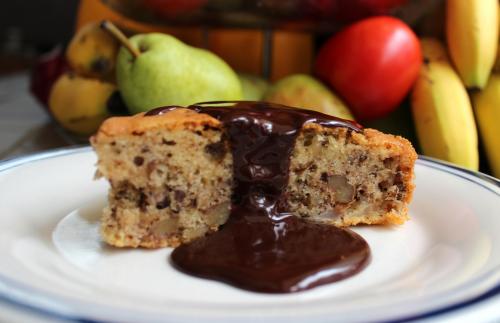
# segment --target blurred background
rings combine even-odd
[[[403,136],[410,140],[420,153],[468,168],[500,176],[500,132],[494,125],[500,121],[500,80],[496,79],[498,33],[498,0],[492,0],[137,0],[52,0],[34,1],[2,1],[0,5],[0,160],[48,149],[85,144],[104,119],[113,115],[129,115],[161,105],[194,103],[182,97],[182,88],[198,78],[189,74],[171,76],[179,80],[177,94],[158,98],[146,93],[136,93],[126,85],[139,81],[116,74],[122,64],[117,56],[121,44],[114,35],[98,26],[102,20],[110,20],[127,36],[159,32],[173,36],[188,45],[201,48],[223,60],[237,77],[243,93],[222,94],[223,98],[267,101],[316,110],[339,117],[356,120],[364,126]],[[171,85],[143,77],[140,82],[167,90]],[[198,96],[204,100],[218,100],[222,93],[210,90]],[[230,88],[229,83],[216,86]],[[166,80],[171,72],[164,70]],[[194,56],[192,62],[202,61]]]
[[[49,115],[42,109],[40,104],[29,91],[30,72],[39,56],[51,50],[58,44],[65,44],[70,40],[75,29],[75,22],[79,0],[52,0],[36,1],[22,0],[20,1],[1,1],[0,6],[0,159],[6,158],[35,151],[53,148],[70,144],[55,131],[53,123]]]

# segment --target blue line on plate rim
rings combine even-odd
[[[483,183],[486,182],[500,188],[500,180],[486,174],[462,168],[458,166],[439,160],[429,157],[420,155],[418,163],[431,168],[446,172],[459,177],[476,184],[499,196],[500,192]],[[88,152],[92,150],[90,146],[75,146],[60,148],[0,161],[0,172],[6,171],[25,164],[42,160],[56,157]],[[435,316],[440,315],[472,305],[497,295],[500,294],[500,281],[496,285],[475,297],[423,313],[389,320],[384,322],[396,323],[428,318]],[[13,306],[38,314],[48,317],[62,320],[78,322],[95,322],[97,321],[67,315],[43,308],[39,306],[21,302],[6,293],[0,293],[0,301]],[[15,288],[29,292],[30,290],[42,295],[45,294],[1,275],[0,275],[0,283]]]

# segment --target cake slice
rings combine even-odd
[[[233,158],[226,129],[222,122],[206,114],[179,108],[159,115],[147,116],[140,114],[129,117],[117,117],[106,120],[91,141],[98,156],[97,177],[104,177],[110,182],[109,203],[102,214],[101,229],[102,237],[107,243],[119,247],[138,247],[155,248],[179,245],[216,230],[226,222],[230,211],[233,182]],[[307,123],[301,129],[290,156],[289,177],[282,204],[292,213],[308,220],[342,227],[359,224],[401,224],[408,219],[408,206],[413,190],[413,170],[416,154],[410,143],[404,138],[388,135],[372,129],[357,131],[344,127],[326,127],[313,123]]]

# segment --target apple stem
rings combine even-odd
[[[138,58],[141,54],[139,50],[132,45],[131,43],[122,31],[111,22],[107,20],[103,20],[100,24],[101,28],[109,33],[123,45],[121,46],[123,46],[128,49],[130,53],[135,57],[133,58]]]

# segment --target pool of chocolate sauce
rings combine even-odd
[[[222,281],[247,290],[270,293],[287,293],[300,291],[349,277],[360,271],[368,264],[370,257],[370,248],[363,238],[350,230],[308,222],[287,212],[286,206],[283,202],[283,193],[288,183],[290,157],[296,138],[304,124],[316,123],[326,127],[345,127],[355,131],[361,131],[361,127],[355,123],[308,110],[303,110],[262,102],[237,101],[233,102],[212,102],[196,104],[187,108],[216,117],[224,124],[232,151],[234,184],[231,211],[228,221],[216,232],[178,247],[171,253],[171,262],[178,270],[195,276]],[[149,111],[146,115],[158,115],[180,107],[170,106]]]

